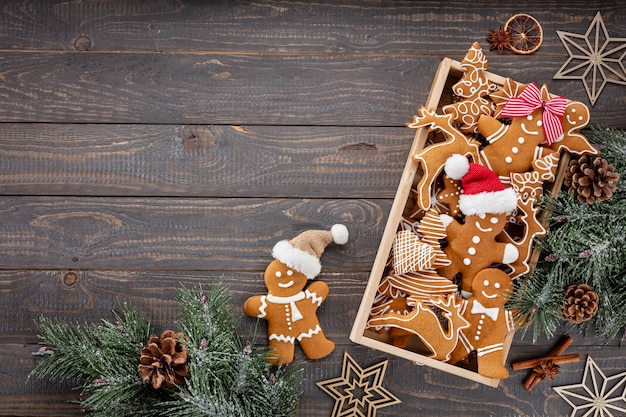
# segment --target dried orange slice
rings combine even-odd
[[[505,31],[510,29],[510,41],[509,46],[512,51],[521,54],[530,54],[538,50],[542,43],[543,37],[543,31],[541,26],[535,18],[527,14],[516,14],[509,19],[505,25]]]

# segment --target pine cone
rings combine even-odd
[[[149,341],[147,346],[141,350],[140,363],[138,367],[140,377],[145,381],[149,381],[154,389],[158,389],[162,386],[172,388],[176,385],[182,385],[188,370],[186,363],[187,361],[187,349],[179,342],[183,335],[170,330],[165,330],[160,337],[152,337]]]
[[[566,297],[566,301],[562,309],[562,315],[565,320],[574,323],[579,324],[592,318],[596,313],[598,309],[598,304],[599,298],[597,294],[589,285],[583,284],[572,284],[567,288],[565,296]]]
[[[564,179],[564,183],[580,202],[585,202],[590,205],[596,201],[601,201],[609,199],[616,190],[620,174],[615,172],[615,167],[602,157],[596,157],[593,161],[589,155],[584,155],[577,159],[572,159],[569,163]]]

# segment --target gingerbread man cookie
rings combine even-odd
[[[461,289],[465,296],[469,295],[474,278],[477,273],[495,263],[509,264],[517,260],[520,253],[514,244],[497,242],[496,238],[505,228],[509,214],[517,209],[517,195],[512,188],[504,186],[495,173],[482,165],[471,163],[463,156],[458,154],[450,157],[443,168],[448,176],[462,181],[463,193],[460,197],[459,206],[465,217],[464,224],[444,213],[440,216],[446,227],[448,244],[444,251],[453,264],[436,270],[443,276],[451,279],[458,273],[462,274]]]
[[[268,322],[268,337],[272,355],[267,361],[274,365],[291,363],[294,357],[295,342],[298,341],[305,355],[310,359],[319,359],[328,355],[334,350],[335,344],[325,336],[317,317],[317,309],[326,298],[329,292],[328,284],[317,280],[307,286],[308,280],[315,278],[321,271],[320,258],[326,246],[333,242],[344,245],[348,239],[348,231],[344,225],[335,224],[330,231],[320,230],[310,230],[302,233],[290,241],[284,240],[277,243],[272,252],[274,259],[265,270],[264,279],[268,294],[250,297],[244,304],[244,310],[247,315],[264,319]]]
[[[473,351],[477,352],[478,373],[486,377],[499,379],[508,377],[509,373],[504,364],[504,343],[507,333],[515,327],[511,311],[505,310],[505,305],[508,300],[513,289],[513,285],[509,276],[501,270],[493,268],[487,268],[477,274],[472,285],[473,296],[461,306],[461,313],[470,325],[469,327],[462,329],[459,338],[459,343],[450,356],[450,363],[457,363]]]

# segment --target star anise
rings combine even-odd
[[[543,361],[537,366],[533,370],[537,375],[540,380],[547,378],[551,381],[553,381],[555,376],[560,373],[559,369],[559,365],[553,364],[552,359],[547,361]]]
[[[491,44],[490,50],[498,49],[498,54],[503,54],[504,48],[511,49],[510,43],[513,39],[511,35],[511,29],[505,29],[501,23],[497,30],[490,30],[490,35],[486,38]]]

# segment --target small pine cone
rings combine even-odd
[[[615,192],[620,175],[615,172],[615,167],[609,163],[606,159],[599,157],[593,159],[588,155],[584,155],[577,159],[572,159],[569,163],[564,179],[564,183],[580,202],[591,204],[595,201],[603,201],[609,199]]]
[[[596,313],[598,309],[598,304],[599,298],[597,293],[593,291],[589,285],[583,284],[572,284],[567,288],[565,296],[566,300],[562,310],[562,315],[565,320],[574,323],[579,324],[592,318]]]
[[[138,367],[140,377],[145,381],[149,381],[154,389],[158,389],[162,387],[172,388],[176,385],[183,385],[184,379],[188,372],[187,363],[187,350],[180,342],[182,335],[171,330],[165,330],[160,337],[151,337],[147,346],[141,350],[140,363]]]

